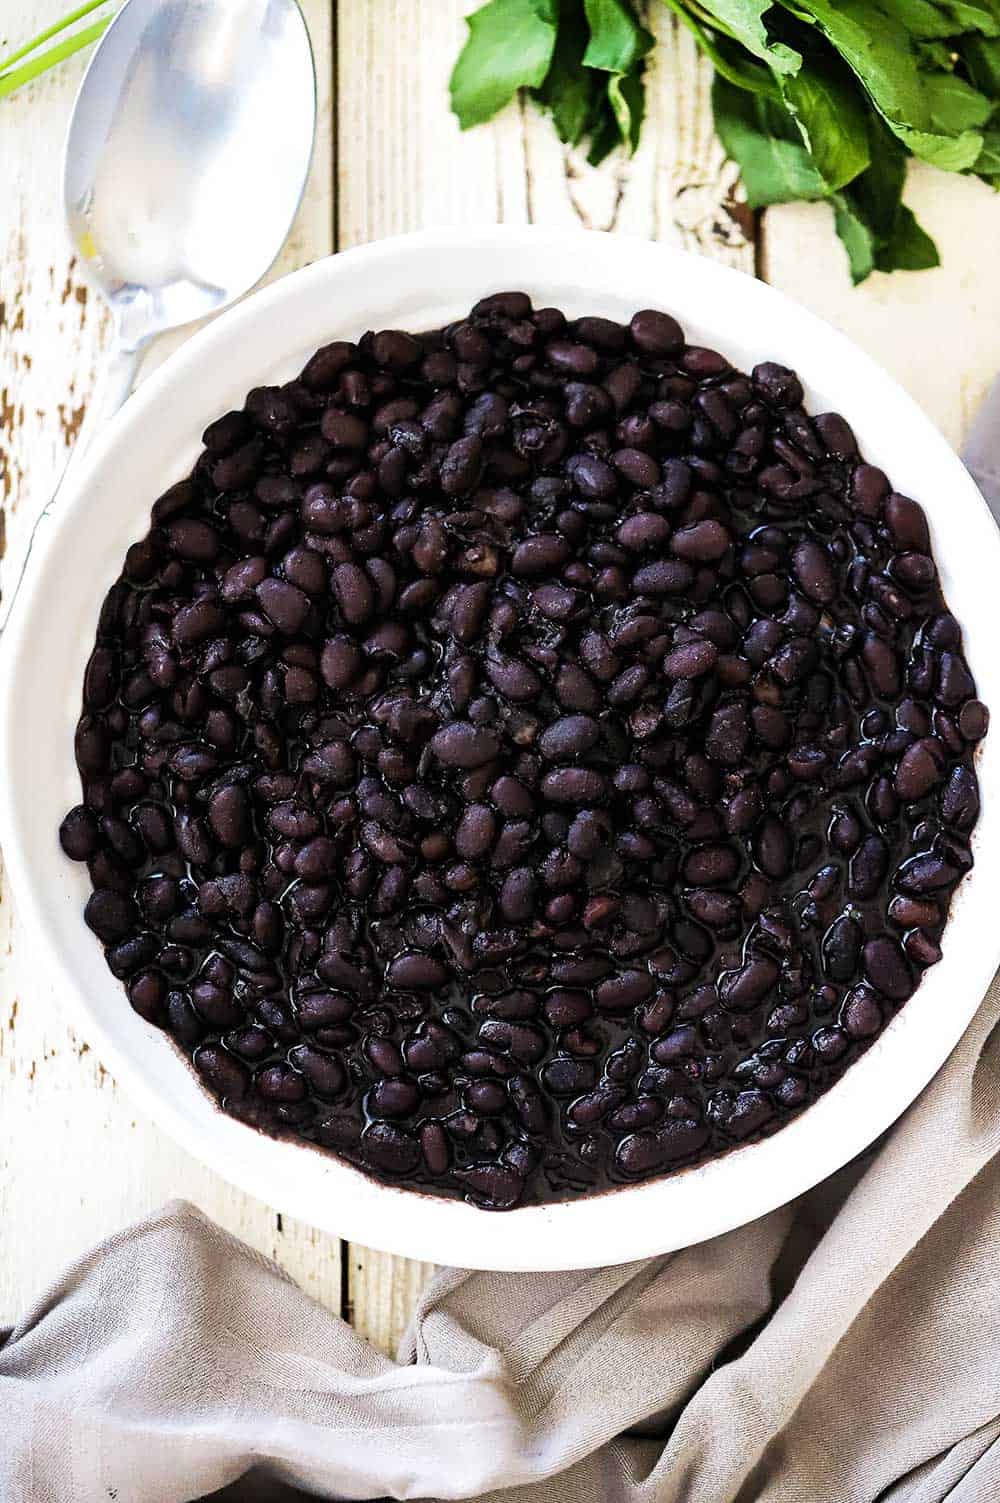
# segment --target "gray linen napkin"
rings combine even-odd
[[[221,1503],[287,1503],[304,1495],[343,1499],[479,1499],[492,1503],[996,1503],[1000,1483],[1000,980],[944,1068],[875,1150],[792,1205],[707,1244],[648,1262],[594,1272],[523,1276],[445,1271],[425,1291],[395,1364],[300,1292],[279,1269],[222,1232],[192,1207],[178,1202],[112,1239],[71,1267],[0,1345],[0,1499],[7,1503],[184,1503],[211,1494]],[[973,433],[967,458],[992,505],[1000,505],[1000,388]]]

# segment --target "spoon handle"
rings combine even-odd
[[[75,474],[95,435],[118,410],[130,394],[142,351],[141,347],[127,349],[116,343],[110,351],[89,402],[72,451],[54,491],[36,519],[29,536],[28,543],[20,568],[11,588],[3,590],[0,600],[5,607],[0,624],[0,641],[5,633],[38,542],[40,528],[53,511],[68,482]]]

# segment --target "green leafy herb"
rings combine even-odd
[[[749,206],[755,209],[796,201],[828,201],[855,282],[877,271],[925,269],[937,264],[937,249],[902,200],[907,158],[914,155],[947,172],[972,172],[1000,188],[1000,0],[662,0],[667,9],[691,32],[715,70],[713,105],[718,134],[727,153],[739,166]],[[568,144],[590,139],[590,160],[597,161],[618,145],[634,150],[642,117],[643,65],[652,41],[639,22],[639,0],[559,0],[548,72],[534,91]],[[503,99],[512,93],[508,45],[494,56],[485,33],[470,39],[461,63],[473,49],[478,75],[503,78]],[[539,20],[540,5],[520,0],[521,7]]]
[[[858,283],[874,270],[884,271],[928,269],[940,264],[936,246],[901,200],[905,178],[905,153],[880,122],[873,119],[871,145],[872,165],[841,193],[833,197],[835,228],[845,247],[853,282]]]
[[[960,38],[959,53],[974,86],[995,102],[1000,98],[1000,40],[989,40],[974,36]]]
[[[802,66],[798,73],[784,81],[782,90],[785,102],[797,125],[807,153],[829,193],[839,189],[863,172],[870,163],[867,111],[849,73],[831,52]]]
[[[828,196],[829,189],[803,142],[793,117],[779,103],[739,89],[717,75],[713,85],[713,106],[718,134],[728,155],[739,165],[749,205],[754,209],[801,200],[818,200]]]
[[[722,34],[739,43],[752,55],[763,61],[777,74],[795,74],[802,62],[799,53],[785,44],[771,39],[763,17],[774,8],[771,0],[701,0],[700,7],[710,25],[714,25]]]
[[[937,250],[902,201],[907,159],[916,156],[942,170],[974,174],[1000,189],[1000,0],[661,0],[666,9],[690,31],[715,70],[713,103],[719,139],[742,173],[748,202],[755,209],[796,201],[828,201],[855,282],[876,271],[920,270],[937,264]],[[488,120],[524,90],[548,113],[562,142],[587,148],[589,162],[598,163],[615,149],[636,150],[645,113],[645,65],[655,41],[640,19],[640,0],[486,0],[468,18],[468,34],[450,78],[451,105],[463,130]],[[92,41],[104,29],[117,0],[88,0],[0,62],[0,99]],[[97,10],[103,17],[80,26]]]
[[[635,16],[623,0],[583,0],[590,39],[583,58],[584,66],[608,74],[607,97],[622,140],[633,152],[637,145],[644,112],[644,100],[640,71],[643,59],[655,43],[651,34],[638,24]]]
[[[561,140],[574,147],[592,130],[598,115],[605,81],[598,73],[584,65],[583,59],[589,42],[589,32],[580,0],[562,0],[558,33],[550,67],[542,83],[533,93],[536,100],[550,111],[554,125]]]
[[[556,44],[558,12],[552,0],[491,0],[468,18],[469,37],[453,71],[450,84],[451,105],[463,130],[488,120],[522,88],[542,86],[551,65]]]

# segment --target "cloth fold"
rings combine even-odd
[[[211,1495],[221,1503],[288,1503],[303,1496],[344,1499],[484,1499],[491,1503],[952,1503],[992,1503],[1000,1494],[1000,987],[996,982],[950,1061],[876,1149],[790,1206],[704,1245],[642,1263],[598,1271],[527,1276],[445,1271],[426,1289],[394,1363],[298,1290],[282,1272],[180,1201],[116,1236],[75,1264],[10,1333],[0,1350],[0,1496],[8,1503],[182,1503]]]

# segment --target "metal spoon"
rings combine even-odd
[[[69,235],[85,277],[110,305],[114,334],[99,389],[93,394],[73,452],[57,488],[30,535],[25,567],[39,526],[94,434],[128,397],[142,352],[156,335],[221,310],[251,288],[272,264],[286,239],[306,182],[315,128],[315,73],[307,30],[296,0],[127,0],[94,52],[80,86],[67,133],[63,173],[64,208]],[[22,568],[6,614],[8,619],[25,574]]]

